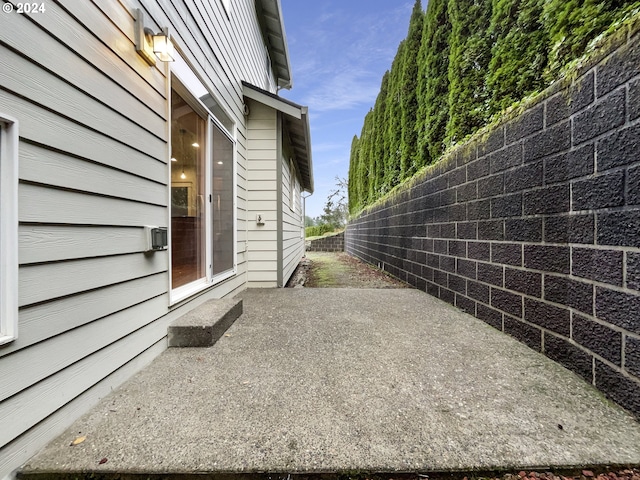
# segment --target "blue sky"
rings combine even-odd
[[[320,215],[329,193],[336,185],[335,176],[347,178],[351,143],[353,135],[360,135],[364,117],[376,100],[383,74],[390,67],[400,41],[406,37],[412,8],[415,1],[363,0],[281,0],[293,76],[293,87],[290,91],[282,90],[280,95],[302,105],[309,106],[314,172],[315,192],[306,202],[306,214],[314,218]]]

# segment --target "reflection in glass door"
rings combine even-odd
[[[171,258],[172,288],[176,288],[206,277],[205,262],[206,228],[205,221],[205,161],[207,122],[172,88],[171,102],[172,106],[171,121]]]
[[[234,207],[233,152],[234,146],[232,140],[214,123],[212,129],[213,134],[212,163],[213,180],[212,189],[212,215],[213,251],[212,257],[213,261],[212,272],[214,276],[233,269],[234,265]]]

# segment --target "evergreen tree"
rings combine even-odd
[[[417,90],[418,76],[418,55],[421,43],[424,15],[420,0],[416,0],[413,8],[407,37],[404,44],[404,61],[402,66],[401,97],[401,180],[413,175],[423,163],[419,161],[419,157],[416,155],[417,147],[417,136],[415,128],[418,110]]]
[[[375,154],[375,144],[377,132],[377,126],[375,122],[375,108],[370,110],[368,122],[368,136],[369,136],[367,144],[368,170],[368,180],[367,184],[368,188],[367,194],[368,204],[374,201],[376,197],[376,177],[375,179],[377,164],[377,160]]]
[[[384,127],[386,131],[385,140],[385,144],[388,149],[387,154],[384,159],[385,183],[391,188],[400,183],[402,126],[401,121],[402,68],[404,61],[405,41],[403,40],[399,46],[393,61],[389,76],[389,83],[385,115],[385,123]]]
[[[359,140],[357,135],[354,135],[351,145],[349,169],[348,172],[348,204],[349,212],[354,213],[360,209],[359,200],[359,194],[357,186],[358,178],[357,176],[359,168],[358,164],[359,158],[359,151],[358,146]]]
[[[542,13],[544,0],[493,0],[492,14],[489,32],[493,44],[492,53],[487,76],[487,85],[490,96],[489,101],[490,115],[500,111],[544,86],[543,73],[546,66],[548,53],[548,38],[542,26]]]
[[[370,194],[369,186],[371,179],[370,165],[371,163],[370,157],[371,147],[371,127],[373,115],[373,111],[370,109],[365,117],[359,143],[359,171],[358,175],[359,189],[359,202],[361,206],[369,205],[369,192]]]
[[[451,26],[448,16],[447,0],[429,0],[424,22],[422,40],[418,56],[418,113],[416,125],[417,141],[417,154],[421,157],[420,161],[422,165],[430,164],[439,158],[445,149],[443,143],[449,113],[448,100],[449,79],[448,79],[449,45],[451,33]]]
[[[449,80],[449,115],[446,131],[446,143],[451,144],[458,142],[484,124],[488,118],[487,93],[485,86],[485,78],[490,57],[491,49],[488,32],[491,10],[491,0],[448,0],[448,12],[452,27],[448,72]]]
[[[426,14],[421,11],[421,0],[415,0],[407,38],[400,43],[390,70],[385,73],[374,108],[365,117],[360,137],[353,136],[349,170],[349,210],[353,213],[377,199],[423,165],[438,160],[446,146],[458,142],[482,126],[492,115],[556,79],[562,66],[583,54],[590,41],[640,5],[639,1],[619,0],[429,0]]]
[[[637,6],[637,1],[629,0],[546,0],[544,6],[543,21],[551,41],[548,69],[546,75],[548,81],[554,80],[558,75],[562,67],[572,60],[583,55],[590,41],[617,20],[623,17],[632,6]]]
[[[372,184],[372,200],[376,200],[386,193],[390,188],[384,181],[385,172],[384,169],[384,159],[387,153],[385,142],[385,136],[386,132],[385,125],[385,116],[389,79],[389,71],[387,70],[383,76],[380,91],[377,97],[374,109],[374,115],[373,122],[374,126],[373,151],[372,155],[374,160],[373,169],[371,173],[373,179]]]

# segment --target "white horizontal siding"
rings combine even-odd
[[[157,274],[150,276],[144,277],[67,297],[60,298],[50,302],[37,304],[20,310],[20,334],[17,340],[0,351],[0,356],[5,356],[9,354],[81,326],[108,316],[166,293],[167,289],[166,275]]]
[[[278,146],[277,133],[277,111],[255,101],[247,100],[250,112],[247,131],[247,152],[248,156],[247,171],[247,226],[249,282],[249,287],[277,287],[278,275],[278,204],[277,200],[278,180],[276,159]],[[261,214],[264,224],[259,226],[256,222],[256,214]]]
[[[255,216],[251,219],[252,221],[248,222],[248,232],[263,231],[277,231],[277,212],[274,210],[262,210],[260,214],[265,225],[257,225]]]
[[[266,206],[266,208],[269,208],[269,203],[275,203],[277,200],[277,192],[272,190],[263,189],[255,190],[251,189],[251,184],[248,193],[248,200],[253,203],[254,208],[253,210],[259,211],[260,203],[264,203]]]
[[[93,322],[71,331],[64,335],[57,336],[11,355],[4,357],[0,363],[0,399],[4,400],[71,365],[126,336],[157,318],[166,312],[166,302],[157,300],[148,302],[133,308],[119,312],[109,317],[109,321],[101,321]],[[152,306],[156,307],[154,316],[148,309]]]
[[[275,165],[275,160],[266,160],[268,154],[272,154],[274,152],[267,152],[261,151],[259,158],[248,159],[248,164],[250,166],[247,172],[247,189],[250,189],[250,182],[254,179],[261,180],[261,177],[267,179],[271,176],[277,176]]]
[[[277,180],[250,180],[250,187],[252,193],[259,192],[268,192],[275,193],[277,190]]]
[[[5,111],[12,112],[20,119],[20,133],[21,139],[42,145],[50,149],[54,149],[64,153],[113,167],[161,183],[166,183],[168,178],[166,159],[155,159],[144,152],[138,151],[116,140],[95,132],[73,121],[59,116],[42,107],[4,91],[0,89],[0,103]]]
[[[253,261],[268,262],[272,263],[277,262],[277,252],[269,249],[265,250],[259,250],[255,249],[248,252],[248,257],[249,261]]]
[[[21,179],[28,181],[71,189],[84,191],[148,203],[163,205],[167,204],[166,197],[167,187],[165,183],[160,183],[110,167],[101,165],[27,143],[21,143],[19,152],[20,156],[19,166]]]
[[[257,227],[248,231],[248,237],[249,251],[278,251],[275,247],[276,243],[277,230],[275,222],[273,222],[271,228],[264,228],[260,229]]]
[[[16,45],[18,50],[27,49],[25,57],[32,59],[58,73],[66,79],[77,77],[86,71],[91,79],[89,69],[95,68],[110,80],[120,85],[131,94],[133,103],[136,98],[163,117],[166,111],[163,99],[166,90],[163,75],[159,70],[150,68],[129,45],[124,45],[116,51],[105,48],[104,42],[123,40],[122,33],[112,25],[108,18],[104,17],[99,24],[93,23],[92,28],[100,29],[101,37],[94,36],[91,31],[53,2],[47,6],[46,15],[32,15],[28,18],[17,15],[5,16],[2,31],[12,46]],[[78,58],[84,60],[86,66],[80,70],[69,70],[70,65],[65,62],[73,62]],[[95,8],[90,2],[84,2],[79,6],[74,1],[72,11],[81,14],[84,8]],[[41,27],[36,28],[31,22]]]
[[[218,1],[94,0],[61,0],[48,4],[46,16],[0,15],[0,42],[10,48],[0,47],[0,108],[20,121],[19,256],[20,337],[0,352],[0,423],[5,426],[0,433],[0,479],[7,475],[92,404],[165,349],[166,328],[173,319],[211,298],[233,295],[246,288],[251,253],[251,235],[257,234],[256,253],[268,242],[260,235],[275,236],[275,231],[249,232],[255,225],[255,206],[266,207],[267,193],[255,193],[273,188],[275,163],[275,122],[256,121],[256,144],[251,146],[243,111],[241,79],[263,87],[264,47],[252,0],[235,0],[229,18]],[[157,29],[167,26],[194,69],[236,123],[238,273],[181,307],[168,311],[168,251],[145,254],[144,225],[168,225],[168,65],[149,66],[134,50],[134,8],[144,9],[147,26]],[[274,283],[276,262],[257,255],[275,267],[255,273],[256,284]],[[264,210],[270,223],[275,223],[276,204]],[[251,158],[258,159],[251,171]]]
[[[260,161],[254,160],[253,162],[254,164],[252,169],[247,171],[247,180],[251,182],[252,181],[271,181],[275,183],[277,180],[277,173],[273,168],[269,169],[266,162],[263,168],[260,168]]]
[[[72,119],[76,122],[106,136],[117,139],[123,143],[156,158],[164,158],[166,143],[161,137],[131,121],[119,113],[109,108],[107,104],[88,97],[86,93],[73,87],[61,79],[45,71],[37,65],[5,49],[0,61],[0,82],[4,87],[61,116]],[[164,120],[150,112],[144,122],[161,135],[163,134]],[[127,103],[128,97],[123,93],[120,97],[112,98],[112,103]]]
[[[251,288],[273,288],[277,286],[277,269],[265,270],[252,269],[252,270],[248,272],[248,280]]]
[[[103,256],[142,252],[147,248],[147,241],[143,227],[117,227],[56,225],[28,224],[19,226],[19,254],[20,262],[24,265],[32,263],[46,262],[94,257],[98,252]]]
[[[168,267],[168,251],[154,253],[150,255],[137,254],[102,257],[64,262],[48,263],[21,267],[19,280],[19,306],[24,306],[122,282],[167,271]]]
[[[166,208],[162,206],[133,202],[121,199],[104,197],[99,195],[88,195],[84,193],[45,187],[40,185],[22,184],[18,188],[19,202],[19,222],[56,223],[94,225],[137,226],[154,225],[166,226],[167,220]],[[159,203],[164,199],[158,198]]]
[[[27,387],[22,394],[13,396],[3,403],[0,413],[0,424],[4,425],[0,433],[0,444],[6,444],[30,428],[35,420],[39,422],[48,416],[52,410],[57,410],[96,383],[96,379],[102,379],[119,367],[117,357],[126,355],[124,342],[113,342],[113,348],[104,348],[106,342],[131,333],[131,327],[141,327],[148,322],[163,315],[166,311],[167,297],[157,297],[152,300],[110,316],[109,322],[95,322],[64,335],[50,340],[8,359],[7,365],[0,366],[0,376],[3,380],[3,390],[7,389],[9,394],[20,387]],[[36,387],[31,387],[41,379],[37,377],[24,376],[25,372],[46,372],[47,368],[51,372],[50,376],[44,378]],[[48,365],[34,363],[41,357],[46,363],[46,358],[54,358],[57,360]],[[19,378],[12,378],[11,372],[18,374]],[[86,338],[93,338],[94,342],[87,342]],[[155,310],[155,318],[149,314]],[[20,362],[18,367],[15,362]]]
[[[248,149],[248,155],[247,160],[252,161],[263,161],[271,155],[273,151],[268,149]]]
[[[304,238],[301,234],[303,226],[303,217],[300,202],[300,194],[301,190],[300,183],[295,170],[292,172],[290,163],[287,159],[289,155],[285,155],[282,161],[283,166],[282,171],[282,183],[283,187],[282,204],[282,231],[283,267],[283,282],[286,283],[292,275],[304,254]],[[291,175],[294,175],[293,182],[291,182]],[[287,144],[283,150],[288,151]],[[293,190],[290,189],[293,183]]]
[[[40,450],[53,438],[61,433],[87,410],[137,372],[146,366],[166,348],[166,340],[162,338],[110,375],[98,382],[91,388],[58,410],[52,410],[51,415],[33,426],[28,433],[21,436],[0,448],[0,478],[8,477],[12,472]],[[122,361],[123,357],[118,350],[114,355],[116,361]],[[129,344],[125,351],[129,358],[134,350]]]

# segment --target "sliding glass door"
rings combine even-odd
[[[234,268],[234,245],[233,241],[234,223],[234,187],[233,174],[234,170],[233,141],[212,121],[212,136],[213,140],[212,157],[212,210],[212,274],[216,276]]]
[[[171,180],[170,189],[171,227],[171,301],[176,302],[235,274],[236,199],[234,122],[183,59],[179,56],[173,66],[171,97]]]
[[[177,288],[206,277],[205,252],[206,239],[205,208],[205,167],[207,132],[207,121],[199,115],[176,90],[172,90],[171,173],[171,231],[172,289]]]

